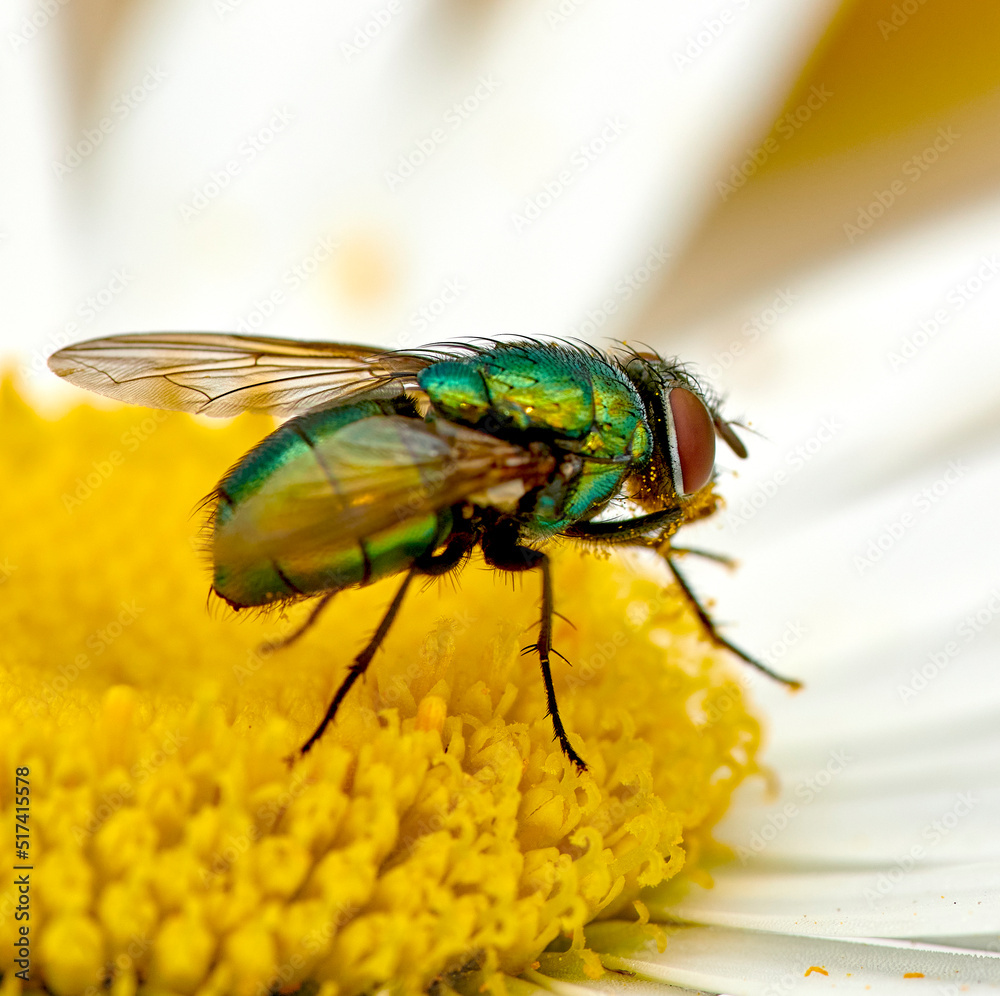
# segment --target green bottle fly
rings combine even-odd
[[[712,482],[717,435],[741,457],[747,454],[715,401],[682,366],[647,352],[612,356],[577,345],[522,340],[391,353],[370,347],[203,333],[154,333],[115,336],[67,347],[49,359],[54,372],[101,394],[143,405],[222,416],[250,410],[291,417],[231,468],[211,496],[214,591],[236,609],[319,595],[320,601],[297,639],[335,593],[399,574],[404,578],[374,637],[354,660],[318,728],[302,747],[304,753],[319,739],[352,685],[364,672],[393,622],[413,576],[452,572],[479,546],[491,566],[506,571],[538,570],[542,577],[542,620],[537,645],[554,731],[568,759],[584,769],[558,714],[550,667],[553,593],[545,540],[561,535],[590,543],[643,545],[660,551],[712,640],[777,679],[792,685],[721,637],[675,565],[670,539],[680,526],[715,510]],[[614,501],[630,502],[633,514],[608,516]]]

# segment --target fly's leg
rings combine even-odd
[[[709,640],[718,647],[725,648],[745,662],[769,677],[795,690],[801,688],[801,682],[781,675],[749,655],[720,634],[713,621],[699,601],[696,595],[674,562],[672,555],[675,551],[668,547],[657,550],[666,562],[685,599],[693,610]]]
[[[737,565],[737,561],[729,556],[712,551],[705,550],[701,548],[687,547],[680,547],[671,545],[670,550],[672,554],[688,555],[697,556],[720,564],[728,569],[735,569]]]
[[[531,551],[537,553],[538,559],[536,565],[542,572],[542,614],[538,641],[534,646],[526,648],[526,651],[537,650],[539,656],[549,713],[551,717],[555,735],[564,753],[581,773],[587,770],[586,764],[573,748],[570,743],[559,713],[550,666],[550,654],[554,652],[551,643],[553,613],[554,615],[550,560],[546,555],[537,551]]]
[[[477,537],[473,532],[459,532],[451,535],[441,551],[437,553],[430,552],[422,555],[415,563],[418,573],[432,577],[439,577],[453,570],[466,558],[475,545]]]
[[[559,653],[552,648],[552,627],[554,611],[550,560],[544,553],[530,548],[491,541],[488,537],[484,542],[484,554],[488,563],[500,569],[514,572],[537,569],[542,573],[542,613],[538,642],[523,649],[525,653],[537,651],[541,667],[549,714],[551,718],[555,736],[563,752],[580,772],[587,771],[587,766],[571,745],[559,713],[550,665],[550,655]]]
[[[588,541],[615,545],[626,544],[647,546],[650,534],[661,533],[665,530],[673,531],[684,522],[683,511],[678,507],[621,520],[614,520],[598,522],[583,521],[572,524],[563,531],[563,535]]]
[[[452,570],[468,554],[475,542],[475,536],[470,533],[457,533],[452,535],[440,553],[429,552],[418,558],[408,572],[373,636],[361,653],[355,658],[319,726],[301,748],[300,753],[304,755],[322,735],[327,727],[334,719],[340,705],[354,684],[365,672],[389,631],[401,606],[408,588],[414,576],[418,574],[437,576]],[[285,646],[297,639],[313,624],[320,613],[335,593],[331,591],[322,598],[302,627],[278,645]]]
[[[299,640],[316,622],[336,592],[332,591],[323,595],[315,605],[306,619],[299,627],[286,636],[276,640],[263,642],[258,648],[261,653],[269,653],[286,648]]]
[[[350,666],[347,674],[337,691],[324,717],[314,732],[299,750],[302,755],[308,752],[333,720],[340,705],[357,679],[364,674],[375,654],[384,640],[401,606],[408,588],[419,568],[415,567],[409,570],[377,629],[366,647],[359,653]]]
[[[706,635],[713,644],[729,651],[754,668],[793,689],[801,688],[801,682],[778,674],[723,637],[674,562],[673,555],[679,553],[697,554],[731,566],[731,560],[702,550],[672,547],[668,538],[657,544],[650,541],[650,533],[657,529],[667,529],[683,522],[683,515],[679,509],[667,509],[631,519],[596,523],[588,522],[577,523],[565,530],[566,535],[585,541],[604,544],[637,546],[654,549],[666,562],[684,597],[696,615]]]

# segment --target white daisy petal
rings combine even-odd
[[[588,978],[580,972],[554,972],[549,966],[549,959],[542,957],[543,970],[529,970],[511,987],[513,996],[522,996],[520,986],[525,984],[525,980],[530,980],[531,989],[524,991],[523,996],[546,992],[552,993],[556,996],[591,996],[594,992],[635,996],[698,996],[701,991],[658,981],[651,981],[634,976],[628,976],[614,972],[606,973],[596,980]]]
[[[849,940],[756,933],[719,927],[668,927],[666,950],[659,952],[655,940],[634,941],[634,925],[611,923],[593,925],[587,932],[588,943],[602,954],[603,966],[615,972],[634,973],[638,978],[738,996],[770,996],[810,992],[905,994],[996,993],[1000,988],[1000,955],[913,943],[906,944],[858,938]],[[593,986],[607,992],[628,992],[630,984],[605,975]]]
[[[1000,844],[991,829],[1000,819],[1000,793],[993,785],[1000,752],[995,733],[995,713],[979,711],[979,715],[930,725],[942,746],[917,744],[910,752],[894,733],[855,738],[845,745],[802,746],[793,756],[790,748],[770,757],[781,777],[783,789],[776,799],[761,781],[742,787],[720,835],[736,848],[740,864],[779,869],[814,864],[827,869],[891,867],[899,857],[916,851],[920,864],[1000,860]],[[821,685],[814,693],[838,694]]]
[[[973,930],[1000,932],[1000,896],[983,888],[985,882],[1000,881],[1000,861],[950,865],[920,865],[919,859],[904,855],[894,865],[864,869],[831,871],[727,868],[719,870],[713,890],[691,885],[689,893],[677,903],[663,903],[655,894],[645,899],[654,919],[676,917],[694,922],[786,933],[834,936],[935,937],[959,936]]]

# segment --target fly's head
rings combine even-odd
[[[623,369],[638,391],[646,406],[653,445],[651,459],[631,478],[632,498],[649,511],[669,505],[692,505],[690,519],[711,513],[717,502],[710,487],[714,475],[716,437],[722,438],[737,456],[746,458],[746,450],[730,424],[721,415],[717,399],[708,392],[680,365],[651,352],[634,352],[623,362]]]

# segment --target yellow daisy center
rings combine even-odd
[[[326,996],[374,991],[421,992],[439,978],[453,986],[502,989],[502,973],[520,974],[560,935],[582,944],[582,926],[597,917],[633,915],[640,888],[660,883],[702,854],[734,788],[754,767],[759,727],[744,711],[738,686],[674,593],[616,560],[581,555],[567,544],[554,551],[557,646],[574,666],[554,660],[557,696],[570,737],[591,768],[581,776],[554,744],[536,654],[520,655],[540,612],[538,578],[503,576],[474,559],[458,579],[414,586],[384,647],[314,751],[290,765],[285,761],[317,723],[348,664],[375,627],[397,582],[340,593],[308,636],[285,651],[262,652],[259,645],[292,629],[307,609],[248,618],[206,608],[207,577],[193,507],[235,459],[270,428],[266,420],[248,418],[219,429],[186,417],[130,408],[110,412],[81,407],[52,422],[32,412],[7,385],[0,400],[3,545],[0,549],[0,795],[8,828],[26,808],[24,860],[0,863],[0,966],[10,984],[27,949],[29,985],[61,994],[110,991],[234,994],[293,992],[306,983]],[[17,768],[27,771],[29,805],[14,805]],[[30,920],[19,920],[19,876],[27,877]]]

